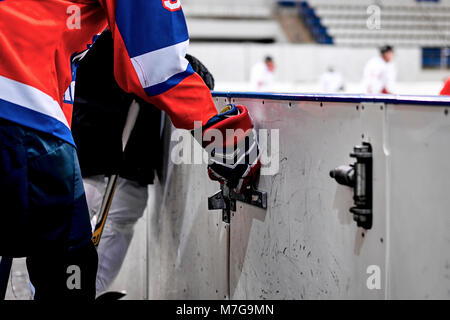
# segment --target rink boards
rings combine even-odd
[[[215,93],[214,98],[218,109],[230,102],[247,106],[254,118],[257,129],[267,129],[266,141],[271,141],[272,135],[279,136],[279,144],[269,146],[272,151],[279,149],[278,157],[273,157],[272,170],[278,164],[278,171],[260,177],[259,189],[268,192],[268,206],[266,210],[239,203],[229,225],[223,222],[220,210],[208,211],[206,199],[219,189],[218,184],[207,180],[206,165],[173,164],[168,158],[176,144],[167,133],[167,166],[161,183],[150,188],[152,195],[146,217],[140,225],[126,262],[116,283],[119,286],[137,282],[129,291],[133,298],[168,299],[371,299],[450,298],[450,114],[450,99],[438,97],[286,95]],[[368,141],[373,147],[373,226],[371,230],[358,229],[348,209],[353,205],[353,189],[337,184],[329,175],[330,169],[355,162],[349,156],[354,146]]]

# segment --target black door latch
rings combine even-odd
[[[237,193],[226,185],[221,185],[221,190],[212,196],[208,198],[208,209],[213,210],[222,209],[222,220],[226,223],[230,223],[231,215],[231,211],[236,212],[236,201],[240,201],[263,209],[267,209],[267,193],[263,191],[257,190],[252,187],[247,189],[242,193]]]
[[[373,178],[372,180],[373,161],[372,146],[368,143],[364,143],[360,146],[355,146],[353,153],[351,153],[349,157],[356,158],[356,163],[348,166],[340,166],[330,172],[330,176],[336,180],[339,184],[348,186],[354,189],[354,200],[355,206],[350,209],[357,226],[368,230],[372,228],[373,217],[372,190]]]

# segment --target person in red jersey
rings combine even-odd
[[[132,93],[165,112],[177,128],[198,129],[204,132],[214,129],[224,131],[228,128],[243,129],[250,134],[253,124],[245,107],[237,106],[218,116],[210,91],[185,58],[189,40],[185,19],[179,0],[76,0],[30,1],[2,0],[0,5],[0,193],[2,204],[0,215],[0,256],[5,257],[26,257],[30,279],[35,289],[35,299],[65,299],[70,298],[91,299],[95,298],[95,280],[97,265],[97,253],[91,241],[92,231],[75,146],[70,129],[72,111],[69,104],[64,104],[64,96],[72,81],[71,60],[86,50],[93,37],[107,27],[111,30],[114,46],[114,73],[117,83],[124,91]],[[230,182],[239,188],[258,172],[259,160],[233,166],[223,165],[217,159],[210,167],[209,176],[224,183]],[[200,128],[194,128],[196,122]]]

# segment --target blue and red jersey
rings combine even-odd
[[[193,129],[194,121],[199,121],[204,124],[217,113],[209,90],[200,77],[192,69],[185,57],[189,41],[185,19],[179,0],[0,0],[0,117],[27,127],[52,134],[74,145],[70,129],[72,111],[71,104],[64,104],[64,95],[72,80],[71,57],[86,50],[93,37],[107,27],[112,31],[114,42],[115,77],[117,82],[125,91],[134,93],[167,113],[176,127],[188,129]]]

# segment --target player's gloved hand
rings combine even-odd
[[[203,128],[203,146],[210,156],[209,160],[208,171],[209,177],[213,180],[221,183],[225,183],[239,193],[251,185],[258,176],[261,164],[259,146],[255,129],[251,118],[247,109],[243,106],[230,104],[225,107],[222,112],[211,119],[208,122]]]

